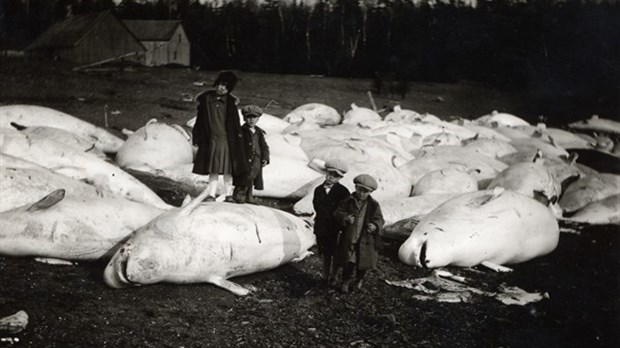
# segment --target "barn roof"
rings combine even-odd
[[[171,39],[177,27],[181,25],[181,21],[177,20],[123,20],[123,22],[136,37],[141,41],[167,41]]]
[[[90,13],[72,16],[64,21],[55,23],[51,26],[32,43],[25,50],[30,50],[44,48],[50,48],[69,47],[73,46],[103,19],[111,13],[111,11],[104,11],[102,12]]]

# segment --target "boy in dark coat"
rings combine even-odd
[[[355,192],[342,200],[334,212],[334,216],[338,223],[345,228],[338,245],[336,256],[336,262],[343,266],[343,280],[341,288],[342,293],[348,293],[353,273],[357,272],[354,287],[360,289],[367,270],[376,268],[378,257],[377,250],[381,244],[381,232],[384,222],[379,203],[370,196],[371,192],[377,189],[378,185],[375,179],[367,174],[361,174],[354,178]]]
[[[345,162],[338,160],[330,160],[325,163],[326,174],[324,183],[314,189],[313,204],[315,215],[314,232],[319,253],[323,258],[323,276],[328,285],[333,280],[338,269],[333,261],[341,228],[334,218],[333,213],[338,203],[350,194],[348,189],[338,182],[344,176],[348,169]]]
[[[263,112],[261,108],[255,105],[248,105],[243,107],[241,111],[245,122],[242,126],[242,136],[243,150],[245,154],[247,170],[244,171],[242,175],[235,177],[235,186],[233,194],[234,201],[238,203],[249,203],[256,204],[257,200],[253,196],[253,188],[260,190],[264,188],[263,184],[262,167],[266,166],[269,162],[269,148],[265,140],[265,131],[256,125]]]
[[[198,103],[196,122],[192,130],[193,142],[198,148],[194,162],[193,173],[204,175],[209,175],[209,195],[204,201],[215,201],[217,186],[220,176],[223,176],[225,194],[230,201],[234,176],[242,176],[247,167],[242,146],[241,126],[238,115],[237,106],[239,99],[231,93],[237,83],[237,76],[232,72],[227,71],[219,74],[213,85],[215,89],[205,91],[196,98]]]

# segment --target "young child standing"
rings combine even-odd
[[[235,187],[233,193],[233,200],[238,203],[247,203],[256,204],[257,200],[253,196],[253,188],[261,191],[264,187],[262,173],[262,167],[269,165],[269,148],[265,140],[265,131],[256,125],[263,111],[259,106],[253,105],[246,105],[241,110],[245,122],[241,127],[242,140],[244,152],[247,159],[247,170],[242,171],[243,174],[235,178]]]
[[[348,293],[353,273],[357,273],[353,286],[358,289],[362,288],[363,279],[367,271],[376,268],[378,257],[377,250],[381,242],[381,231],[384,221],[379,203],[370,196],[371,192],[377,189],[378,185],[375,179],[367,174],[361,174],[354,178],[355,192],[341,201],[334,212],[334,216],[338,223],[344,227],[344,232],[340,239],[336,254],[336,261],[343,266],[343,279],[341,289],[342,293]]]
[[[333,214],[338,203],[350,194],[348,189],[338,182],[345,175],[348,169],[347,164],[340,160],[330,160],[325,163],[326,176],[325,174],[325,181],[314,189],[313,203],[315,214],[314,232],[319,253],[323,258],[323,277],[328,285],[332,282],[338,269],[333,261],[341,228],[334,218]]]

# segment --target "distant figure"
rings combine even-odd
[[[338,269],[334,261],[334,255],[336,251],[339,236],[341,232],[341,227],[334,217],[333,214],[339,202],[350,194],[348,189],[338,182],[345,175],[348,169],[347,164],[340,160],[330,160],[325,163],[326,174],[324,183],[314,189],[313,204],[315,215],[314,232],[319,253],[323,258],[323,278],[328,285],[334,280]]]
[[[390,98],[395,97],[399,97],[400,99],[404,99],[408,91],[409,85],[407,78],[401,74],[399,74],[392,72],[383,73],[381,72],[375,72],[373,80],[372,89],[378,96],[384,94]]]
[[[372,91],[376,93],[377,95],[381,95],[381,94],[383,90],[383,79],[382,74],[375,70],[374,74],[372,86]]]
[[[192,131],[194,145],[198,146],[193,172],[197,174],[209,175],[209,182],[208,186],[209,194],[204,201],[211,202],[215,200],[218,181],[223,177],[225,199],[232,202],[232,192],[233,176],[240,177],[247,166],[244,166],[246,161],[242,145],[242,139],[241,126],[238,115],[237,106],[239,99],[231,93],[237,82],[237,76],[232,72],[227,71],[219,74],[213,85],[216,89],[205,91],[197,97],[197,119]]]
[[[241,110],[245,122],[242,126],[243,147],[247,161],[245,164],[248,168],[242,171],[242,174],[235,178],[235,186],[233,194],[234,201],[238,203],[247,203],[256,204],[257,202],[253,195],[253,188],[260,190],[264,188],[263,184],[262,167],[268,165],[270,160],[269,148],[265,139],[265,131],[256,125],[263,112],[261,108],[255,105],[246,105]]]
[[[361,174],[354,178],[355,192],[341,201],[334,212],[334,216],[338,223],[345,228],[339,242],[336,254],[336,263],[343,266],[341,292],[349,293],[350,285],[359,290],[362,286],[365,275],[368,270],[376,268],[378,257],[377,249],[382,241],[380,236],[384,221],[379,203],[370,196],[371,192],[377,189],[378,185],[376,180],[368,174]],[[351,284],[354,271],[356,273],[355,282]]]

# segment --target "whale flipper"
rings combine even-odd
[[[512,272],[512,269],[508,267],[507,267],[497,264],[487,261],[483,261],[481,264],[481,265],[494,271],[500,273],[505,273]]]
[[[217,286],[218,286],[235,294],[236,295],[240,296],[244,296],[249,294],[253,291],[251,289],[244,287],[234,282],[221,278],[217,278],[215,279],[211,279],[210,282]]]

